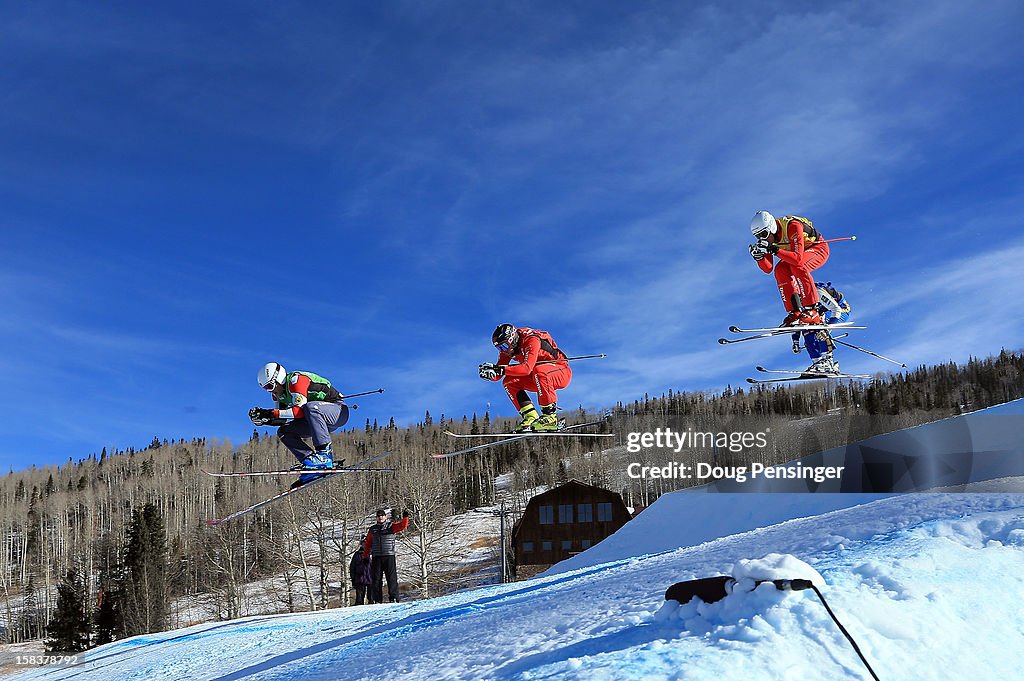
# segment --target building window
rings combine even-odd
[[[559,506],[559,523],[573,523],[573,504],[564,504]]]
[[[597,504],[597,513],[599,522],[606,522],[612,520],[612,504],[609,502],[602,502]]]
[[[572,548],[572,541],[570,540],[562,540],[561,545],[562,550],[565,551],[570,551]]]
[[[523,542],[522,549],[524,553],[533,552],[534,545],[533,542]]]
[[[552,540],[543,540],[542,543],[542,551],[551,551],[553,546]]]
[[[540,520],[540,524],[553,524],[554,520],[553,511],[553,506],[549,505],[544,506],[539,506]]]
[[[578,505],[578,522],[583,523],[588,523],[593,521],[593,506],[589,503]]]
[[[582,539],[581,542],[581,548],[584,550],[589,549],[592,545],[592,541],[589,539]]]

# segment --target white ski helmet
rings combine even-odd
[[[751,233],[757,238],[766,238],[766,235],[773,235],[777,232],[778,228],[775,217],[767,211],[760,210],[756,212],[750,224]]]
[[[278,385],[283,385],[287,374],[283,366],[275,362],[271,362],[264,365],[260,370],[258,376],[258,383],[263,389],[271,390]]]

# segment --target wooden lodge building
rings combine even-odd
[[[574,480],[566,483],[531,498],[518,522],[513,526],[512,539],[517,579],[528,578],[561,561],[589,548],[622,527],[632,516],[618,493]]]

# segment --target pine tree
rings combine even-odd
[[[124,590],[123,613],[126,636],[162,631],[166,627],[168,607],[168,564],[164,521],[157,507],[148,502],[143,509],[134,511],[125,556],[126,577]]]
[[[58,585],[58,595],[56,609],[47,629],[49,636],[46,642],[46,652],[51,653],[77,653],[89,648],[92,625],[86,611],[86,597],[84,585],[75,570],[69,570],[63,582]]]
[[[96,539],[94,546],[94,556],[98,571],[98,588],[96,608],[93,616],[95,631],[94,645],[102,645],[124,637],[124,623],[122,613],[123,595],[126,569],[120,558],[120,548],[114,538],[107,534]]]
[[[25,590],[22,611],[19,617],[18,622],[17,637],[14,642],[36,639],[39,635],[39,617],[38,604],[36,596],[36,590],[33,576],[29,575]]]
[[[94,616],[95,634],[95,645],[102,645],[118,639],[123,634],[124,624],[121,609],[121,592],[119,588],[121,580],[101,572],[99,589],[97,599],[98,603]]]

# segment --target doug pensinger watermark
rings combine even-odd
[[[761,478],[773,480],[809,480],[818,483],[841,478],[845,466],[807,466],[798,462],[779,466],[772,466],[759,462],[720,464],[713,461],[692,460],[686,461],[670,461],[661,465],[652,465],[633,461],[627,465],[627,475],[634,479],[670,479],[696,481],[700,483],[718,480],[730,480],[740,483]],[[746,451],[759,458],[769,444],[770,427],[757,431],[701,431],[690,428],[683,430],[660,427],[652,431],[627,433],[626,450],[633,455],[649,449],[680,455],[685,451],[688,456],[695,454],[691,450],[709,450],[735,456]]]

